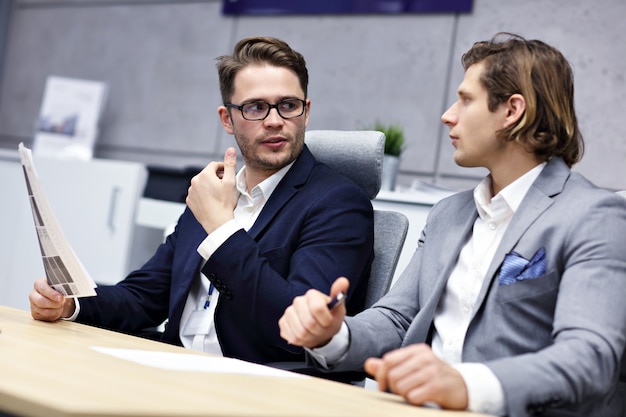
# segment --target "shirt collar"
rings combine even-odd
[[[252,189],[250,195],[248,195],[245,178],[245,172],[246,166],[244,165],[237,174],[236,179],[236,186],[241,195],[249,196],[255,199],[262,196],[266,202],[267,201],[278,185],[293,165],[295,161],[287,165],[258,184]]]
[[[476,206],[480,217],[484,220],[488,218],[498,218],[506,214],[505,212],[515,213],[533,183],[540,174],[547,163],[543,162],[538,165],[514,181],[503,189],[495,196],[491,198],[491,176],[485,177],[477,186],[474,191],[474,197]]]

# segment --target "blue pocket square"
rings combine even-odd
[[[535,254],[530,261],[524,258],[519,254],[515,252],[512,252],[506,255],[498,276],[498,285],[508,285],[519,281],[536,278],[544,274],[547,270],[545,248],[541,247]]]

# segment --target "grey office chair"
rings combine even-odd
[[[626,348],[622,355],[621,362],[621,366],[620,375],[619,379],[622,391],[626,393]],[[617,194],[622,196],[622,197],[626,198],[626,190],[622,190],[624,191],[618,191]]]
[[[337,172],[347,177],[360,186],[370,199],[374,199],[380,190],[385,139],[384,133],[376,131],[353,131],[314,130],[306,132],[305,142],[317,160],[324,163]],[[400,254],[405,241],[409,223],[405,215],[399,212],[374,210],[374,258],[367,290],[365,308],[369,307],[387,292],[391,284]]]
[[[347,131],[314,130],[306,132],[305,142],[317,160],[326,164],[334,170],[350,179],[360,186],[370,199],[374,199],[380,190],[385,137],[383,133],[376,131]],[[402,213],[391,211],[374,210],[374,258],[367,287],[365,308],[370,307],[389,290],[403,245],[407,234],[409,223],[407,217]],[[270,366],[348,383],[363,386],[365,376],[364,372],[323,373],[302,362],[281,362],[267,364]]]
[[[326,164],[334,170],[355,182],[366,194],[370,199],[374,199],[380,190],[381,184],[383,158],[385,142],[385,135],[377,131],[355,131],[314,130],[306,132],[305,142],[317,160]],[[391,211],[374,210],[374,249],[375,257],[372,264],[369,283],[367,289],[365,307],[369,307],[389,290],[404,243],[408,229],[408,219],[402,213]]]

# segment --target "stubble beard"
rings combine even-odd
[[[254,148],[261,145],[257,145],[265,138],[258,138],[253,141],[250,147],[250,140],[243,136],[241,140],[237,140],[245,164],[250,168],[267,171],[276,171],[281,169],[295,160],[301,153],[304,143],[304,128],[296,133],[295,138],[291,138],[287,136],[288,141],[282,149],[268,154],[265,151],[261,156]]]

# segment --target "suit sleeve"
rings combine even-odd
[[[123,280],[114,285],[104,286],[98,286],[96,290],[97,296],[81,299],[81,311],[77,318],[79,322],[126,333],[137,333],[146,328],[156,326],[163,322],[168,316],[169,298],[171,289],[173,268],[181,268],[175,259],[175,250],[179,236],[189,233],[196,221],[190,211],[186,210],[179,220],[176,232],[171,234],[164,243],[160,245],[155,253],[139,270],[133,271]],[[200,258],[195,252],[188,251],[193,254]]]

